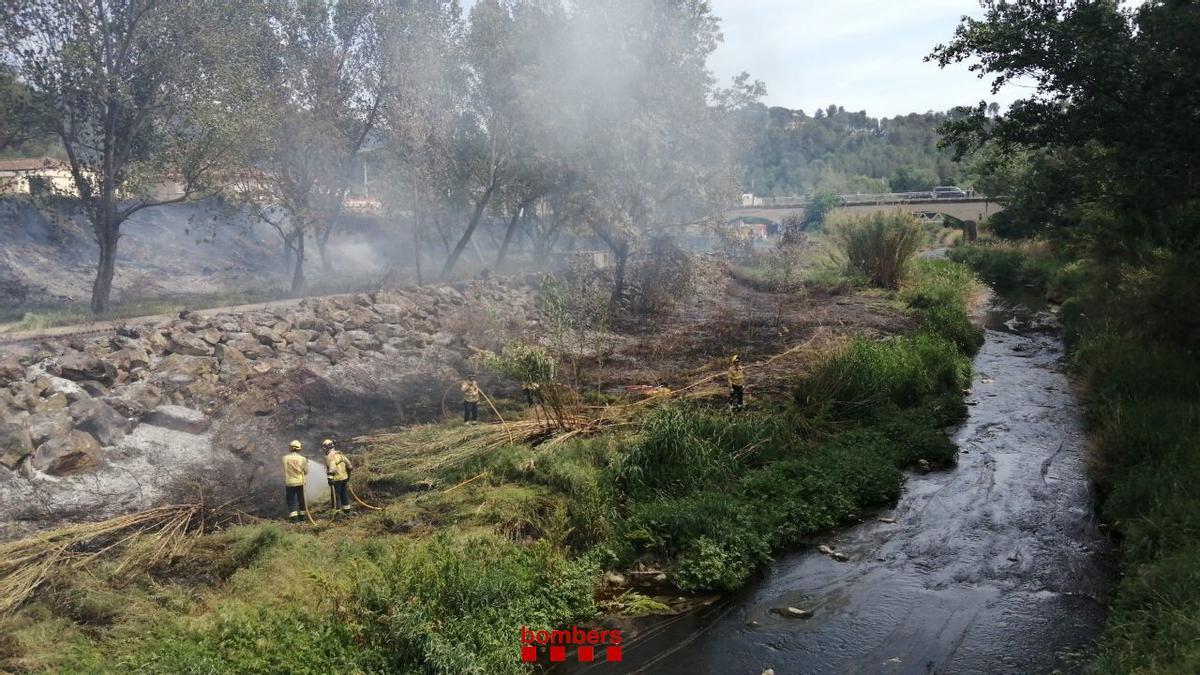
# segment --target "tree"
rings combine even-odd
[[[265,27],[256,39],[260,60],[256,72],[262,84],[257,118],[248,121],[247,135],[253,142],[244,157],[243,178],[247,184],[239,192],[250,209],[279,232],[292,265],[292,291],[299,292],[305,285],[306,239],[311,237],[316,243],[325,272],[333,270],[327,247],[343,212],[345,201],[370,135],[380,121],[385,94],[381,60],[381,42],[377,18],[383,7],[373,0],[282,0],[259,5],[259,25]]]
[[[36,152],[35,147],[45,146],[51,133],[45,122],[45,112],[39,109],[37,100],[30,87],[16,78],[10,69],[0,63],[0,153],[11,151]]]
[[[1070,186],[1060,185],[1047,195],[1067,221],[1082,223],[1078,214],[1094,204],[1113,210],[1117,218],[1093,221],[1093,227],[1111,228],[1117,239],[1163,245],[1182,251],[1197,246],[1197,184],[1200,180],[1200,134],[1195,134],[1196,110],[1200,110],[1200,47],[1194,37],[1200,26],[1200,4],[1178,0],[1155,0],[1127,10],[1114,0],[1079,2],[1042,0],[1022,3],[987,2],[983,19],[965,19],[949,43],[937,46],[928,58],[943,66],[965,61],[982,77],[991,76],[993,91],[1016,79],[1035,82],[1033,94],[1014,103],[1005,115],[989,119],[985,102],[959,109],[959,115],[942,126],[946,141],[961,156],[992,143],[999,152],[1032,151],[1050,158],[1048,166],[1074,178]]]
[[[19,80],[31,89],[63,148],[78,198],[94,232],[100,250],[91,300],[92,312],[108,311],[121,226],[134,213],[153,206],[184,201],[205,193],[215,168],[234,145],[222,120],[245,98],[228,75],[236,70],[240,54],[223,47],[222,31],[241,24],[237,6],[214,5],[196,0],[13,0],[0,9],[0,48]],[[176,178],[181,188],[176,196],[156,198],[150,188],[159,176]]]

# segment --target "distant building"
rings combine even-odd
[[[0,160],[0,194],[46,194],[53,193],[74,195],[76,192],[74,182],[69,170],[64,163],[50,158],[26,158],[24,159]]]

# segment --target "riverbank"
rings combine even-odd
[[[677,370],[672,388],[683,393],[636,405],[645,409],[595,431],[562,439],[557,432],[519,442],[510,425],[427,426],[367,441],[353,485],[365,501],[382,508],[336,524],[318,510],[318,527],[295,530],[268,523],[228,527],[197,539],[183,556],[133,575],[115,560],[89,562],[89,574],[54,573],[20,612],[3,619],[5,668],[29,670],[204,672],[233,668],[243,672],[295,671],[319,662],[324,670],[381,671],[421,667],[431,672],[520,672],[518,627],[544,629],[593,622],[598,612],[634,614],[664,610],[665,597],[733,589],[744,583],[770,556],[896,499],[906,467],[951,465],[956,449],[941,430],[962,417],[971,353],[982,340],[965,313],[975,290],[973,279],[954,263],[927,260],[905,290],[868,297],[904,320],[893,324],[903,332],[881,340],[877,333],[830,340],[825,332],[782,326],[757,334],[745,359],[750,381],[771,383],[743,414],[729,416],[712,365],[695,372]],[[413,455],[406,448],[440,443],[455,452]],[[827,299],[834,309],[865,301],[853,293]],[[696,358],[695,336],[680,335],[679,346]],[[473,444],[472,433],[499,437],[497,445]],[[509,421],[516,402],[496,401]],[[608,399],[607,416],[621,402]]]
[[[1200,585],[1195,562],[1200,559],[1200,506],[1194,488],[1200,481],[1200,368],[1195,357],[1195,322],[1187,278],[1188,261],[1160,256],[1139,267],[1108,265],[1096,260],[1071,260],[1045,244],[1000,244],[963,249],[953,256],[1010,284],[1022,284],[1058,296],[1075,378],[1085,403],[1091,444],[1090,474],[1097,487],[1099,512],[1119,543],[1121,570],[1093,671],[1104,673],[1187,673],[1200,671]]]
[[[623,666],[632,672],[695,672],[756,673],[772,667],[775,672],[834,673],[857,672],[1031,673],[1080,672],[1092,656],[1103,623],[1107,585],[1112,575],[1108,545],[1093,514],[1082,410],[1062,369],[1064,353],[1055,318],[1046,310],[1014,303],[1001,294],[988,308],[986,341],[975,358],[968,417],[952,434],[960,454],[957,465],[944,471],[909,471],[897,504],[866,516],[863,523],[812,540],[847,555],[845,563],[807,547],[778,557],[742,589],[684,616],[636,621],[627,635]],[[569,666],[565,672],[603,673],[606,664]]]

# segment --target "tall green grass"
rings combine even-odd
[[[834,231],[842,252],[846,258],[848,270],[866,276],[874,285],[895,290],[899,287],[909,263],[920,249],[925,238],[925,234],[920,225],[911,215],[900,213],[885,213],[881,212],[840,222]]]

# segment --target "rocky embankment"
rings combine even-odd
[[[314,298],[249,313],[188,312],[154,325],[125,327],[111,334],[43,343],[35,347],[9,348],[0,362],[0,538],[73,518],[96,518],[182,498],[243,499],[251,509],[275,503],[278,491],[277,458],[289,437],[305,439],[314,460],[320,437],[344,437],[381,427],[435,418],[457,401],[453,388],[468,369],[473,347],[496,348],[537,323],[534,287],[521,281],[492,279],[450,286],[405,288],[366,294]]]

